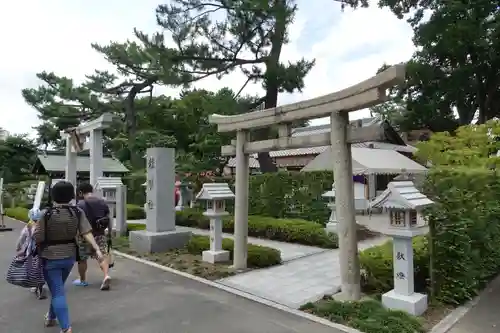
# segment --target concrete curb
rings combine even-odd
[[[343,325],[337,324],[322,318],[294,309],[288,307],[254,295],[247,293],[231,287],[226,286],[222,284],[202,278],[180,271],[140,258],[117,251],[113,249],[113,253],[118,256],[144,264],[161,270],[181,276],[212,287],[217,288],[230,293],[250,300],[300,317],[326,326],[334,328],[342,332],[349,333],[363,333],[355,329]]]

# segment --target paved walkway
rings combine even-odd
[[[490,284],[486,290],[481,293],[479,301],[472,309],[447,332],[452,333],[496,333],[500,332],[500,275]]]
[[[281,252],[282,261],[285,262],[292,260],[309,256],[313,254],[324,252],[329,250],[320,248],[298,244],[289,243],[281,242],[258,238],[252,237],[248,237],[248,241],[250,244],[259,245],[265,246],[280,250]],[[209,230],[200,229],[177,226],[176,228],[179,230],[186,230],[190,231],[194,234],[201,235],[209,235]],[[128,223],[138,223],[145,224],[145,220],[129,220]],[[232,239],[234,238],[233,234],[223,233],[223,237]]]
[[[341,331],[296,316],[237,296],[173,274],[132,261],[118,258],[116,262],[116,268],[112,271],[114,279],[113,289],[107,293],[98,290],[100,279],[96,266],[92,265],[88,280],[93,284],[86,288],[67,286],[70,309],[75,333],[99,333],[103,332],[126,333],[136,333],[142,331],[150,333],[180,332],[187,333],[210,333],[233,332],[244,333],[310,333],[340,333]],[[2,277],[0,281],[0,323],[1,331],[12,333],[43,332],[43,316],[50,303],[46,300],[37,300],[26,290],[9,285]],[[6,222],[17,230],[10,232],[0,232],[0,264],[5,272],[10,262],[16,239],[22,225],[15,222]]]
[[[329,295],[337,293],[340,287],[339,250],[335,249],[312,255],[287,262],[282,265],[264,269],[256,270],[226,278],[218,281],[223,284],[272,301],[294,308],[298,308],[307,302],[319,300],[325,295]],[[380,237],[360,242],[358,246],[360,251],[367,248],[386,242],[388,238]]]

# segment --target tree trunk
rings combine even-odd
[[[279,89],[279,85],[277,71],[281,52],[286,32],[286,19],[284,15],[286,6],[286,2],[282,0],[276,2],[275,7],[282,7],[276,9],[276,20],[274,32],[270,39],[271,39],[272,47],[266,65],[265,81],[266,93],[264,100],[265,108],[269,108],[276,107]],[[260,169],[262,173],[276,172],[278,169],[276,165],[272,160],[268,152],[264,153],[259,153],[258,158]],[[269,138],[271,128],[266,128],[255,131],[255,140],[265,140]]]
[[[142,167],[143,156],[140,155],[135,147],[136,140],[137,134],[137,122],[135,106],[135,99],[138,94],[144,89],[152,85],[156,81],[153,79],[149,79],[141,83],[134,85],[130,90],[126,97],[124,101],[125,119],[126,135],[127,133],[129,155],[131,164],[134,169],[138,169]]]

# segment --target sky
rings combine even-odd
[[[123,41],[134,38],[133,31],[134,27],[145,32],[152,33],[161,29],[156,25],[155,7],[162,2],[158,0],[147,0],[126,2],[115,0],[100,1],[94,0],[25,0],[9,3],[8,10],[0,11],[0,27],[4,49],[0,54],[0,127],[17,134],[26,133],[34,137],[36,132],[31,128],[39,123],[36,111],[24,102],[20,91],[25,88],[36,88],[41,84],[35,76],[37,72],[48,71],[80,81],[96,69],[113,69],[102,56],[93,50],[89,44],[96,42],[103,45],[111,41]],[[305,89],[301,92],[279,95],[280,105],[321,96],[344,88],[373,76],[383,63],[394,64],[408,60],[414,51],[411,27],[403,20],[399,20],[387,10],[377,8],[375,1],[369,9],[346,10],[342,12],[338,3],[332,0],[297,0],[299,10],[290,31],[290,43],[283,48],[281,60],[285,62],[298,60],[303,57],[316,60],[316,64],[305,79]],[[235,73],[220,79],[208,78],[195,85],[212,91],[227,86],[237,91],[245,81],[242,75]],[[243,92],[252,95],[262,93],[259,85],[248,85]],[[351,113],[351,120],[369,116],[368,109]],[[179,93],[176,89],[159,88],[155,91],[173,96]],[[327,123],[328,119],[316,119],[311,124]]]

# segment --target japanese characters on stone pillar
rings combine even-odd
[[[117,177],[98,177],[95,189],[108,205],[110,210],[110,218],[112,222],[111,229],[110,231],[116,231],[116,234],[121,236],[126,234],[127,228],[126,224],[127,220],[126,211],[126,187],[122,182],[121,178]]]
[[[329,219],[326,225],[326,229],[328,232],[337,233],[338,231],[338,223],[336,215],[335,193],[335,184],[333,184],[331,190],[326,192],[322,194],[322,197],[328,198],[329,201],[327,205],[330,208],[331,212]]]
[[[234,199],[235,196],[229,187],[227,183],[207,183],[203,185],[202,190],[196,195],[196,200],[202,200],[206,202],[206,211],[202,214],[210,218],[210,250],[203,251],[202,256],[202,260],[211,263],[227,261],[229,260],[229,252],[222,249],[222,217],[229,214],[225,209],[225,200]]]
[[[146,187],[146,230],[153,232],[162,232],[175,230],[174,188],[175,182],[175,150],[167,148],[150,148],[147,150],[146,163],[147,174]]]
[[[175,150],[172,148],[148,148],[146,156],[146,167],[147,171],[146,190],[146,202],[145,206],[146,214],[146,230],[132,231],[129,236],[131,247],[139,253],[160,252],[170,249],[183,247],[189,241],[191,234],[190,232],[176,230],[175,221],[174,193],[175,175]]]
[[[382,295],[382,302],[387,308],[401,310],[405,311],[413,315],[422,315],[427,309],[427,295],[414,292],[414,276],[413,255],[412,238],[424,234],[428,233],[428,227],[425,222],[420,216],[420,211],[425,207],[433,204],[433,202],[417,190],[412,181],[396,181],[388,184],[388,188],[377,198],[372,203],[372,208],[387,208],[389,212],[389,226],[379,231],[393,237],[394,277],[394,289]]]

